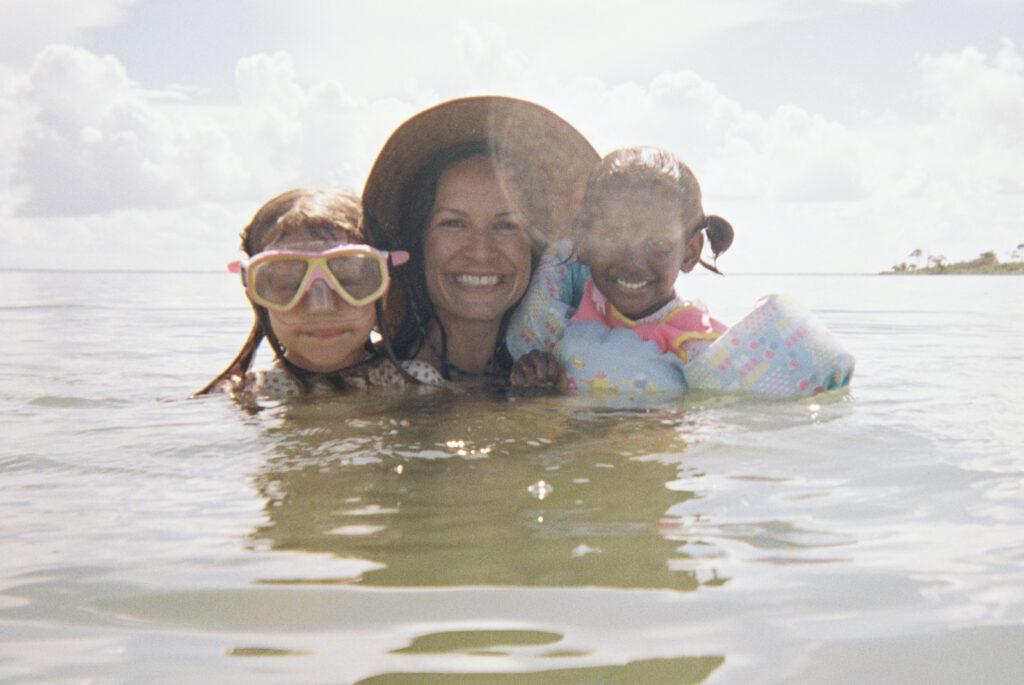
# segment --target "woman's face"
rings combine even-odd
[[[377,322],[374,303],[358,307],[350,305],[322,281],[317,280],[292,309],[285,311],[267,310],[273,332],[285,350],[285,357],[301,368],[314,372],[327,373],[351,366],[366,359],[364,346]],[[304,231],[293,231],[264,246],[263,250],[288,249],[307,251],[320,251],[350,242],[340,234],[335,241],[311,235]]]
[[[507,196],[489,158],[473,157],[449,167],[439,178],[433,208],[428,218],[424,241],[424,272],[429,295],[439,317],[450,333],[458,322],[492,322],[497,325],[506,311],[517,303],[525,292],[531,276],[531,245],[525,227],[525,218],[516,207],[513,199]]]

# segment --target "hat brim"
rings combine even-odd
[[[534,171],[543,176],[549,196],[551,223],[546,238],[555,240],[569,236],[569,229],[581,203],[588,175],[600,160],[600,156],[582,134],[567,122],[549,110],[531,102],[500,96],[475,96],[447,101],[423,111],[409,119],[393,132],[380,152],[369,174],[362,196],[364,211],[370,214],[390,233],[397,226],[400,204],[412,179],[436,154],[453,145],[474,141],[487,141],[495,148],[509,151],[530,164]]]

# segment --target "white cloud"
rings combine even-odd
[[[471,93],[498,92],[533,99],[572,121],[603,154],[618,146],[649,144],[671,149],[693,167],[705,191],[705,208],[733,220],[739,234],[726,268],[744,271],[883,269],[917,246],[956,258],[1019,243],[1024,184],[1019,122],[1024,120],[1024,62],[1009,40],[990,56],[975,48],[920,58],[917,84],[908,85],[921,104],[917,121],[880,110],[852,121],[826,118],[808,105],[788,104],[761,111],[692,70],[662,69],[649,78],[615,78],[607,65],[573,71],[566,63],[550,69],[553,57],[583,44],[571,35],[558,47],[538,48],[554,29],[546,25],[524,43],[525,16],[510,17],[510,26],[476,18],[471,13],[435,36],[436,18],[421,26],[415,49],[401,49],[402,26],[376,49],[357,62],[325,61],[321,72],[307,68],[321,26],[306,37],[307,47],[248,55],[235,61],[235,92],[208,96],[189,89],[153,90],[133,81],[128,62],[65,45],[41,50],[30,72],[0,70],[0,166],[9,178],[0,195],[7,264],[30,264],[42,237],[68,247],[73,258],[106,259],[102,247],[122,236],[121,246],[152,266],[168,266],[167,255],[177,250],[176,267],[192,264],[199,250],[205,267],[218,268],[242,225],[262,202],[290,186],[325,185],[359,189],[379,146],[405,117],[440,100]],[[363,83],[391,78],[389,96]],[[754,4],[730,4],[746,22]],[[716,14],[697,19],[709,27],[727,20]],[[421,52],[423,58],[411,69],[408,58]],[[792,11],[800,2],[776,5]],[[418,77],[429,66],[436,75]]]
[[[693,72],[664,73],[646,87],[630,84],[608,87],[595,79],[578,80],[572,93],[580,107],[567,118],[582,125],[603,153],[622,145],[655,143],[676,152],[695,169],[705,191],[705,209],[725,215],[737,226],[738,239],[729,257],[740,270],[776,270],[885,269],[917,246],[959,260],[993,248],[1003,256],[1022,239],[1020,217],[1024,212],[1024,169],[1019,162],[1024,156],[1019,124],[1024,120],[1024,85],[1021,58],[1008,40],[992,58],[974,48],[921,59],[917,90],[923,99],[924,118],[913,122],[882,113],[855,129],[793,105],[783,105],[767,116],[751,112]]]
[[[917,247],[956,259],[971,257],[984,250],[993,249],[1002,255],[1024,238],[1020,217],[1024,214],[1024,142],[1019,133],[1024,117],[1024,66],[1012,43],[1005,41],[993,59],[974,48],[921,59],[921,93],[932,108],[930,118],[922,123],[904,122],[885,124],[863,135],[875,172],[868,179],[874,204],[905,237],[905,252]]]
[[[98,57],[81,49],[53,45],[40,53],[19,95],[22,102],[36,113],[19,147],[11,181],[28,188],[28,199],[21,209],[25,214],[50,215],[88,214],[124,206],[155,206],[175,204],[186,198],[183,190],[171,173],[173,158],[182,152],[173,137],[173,124],[146,93],[131,83],[121,63],[114,57]]]
[[[216,107],[189,100],[178,93],[146,91],[132,82],[120,61],[66,46],[51,46],[42,52],[15,95],[18,106],[35,114],[20,140],[7,140],[18,145],[9,178],[24,202],[17,211],[24,215],[74,216],[131,208],[173,207],[202,201],[231,201],[267,197],[297,185],[345,186],[358,190],[365,172],[355,160],[370,159],[392,126],[410,111],[393,102],[371,103],[345,93],[337,83],[325,82],[307,88],[297,84],[288,54],[258,55],[240,60],[236,72],[237,102]]]
[[[940,108],[942,131],[952,143],[964,147],[966,153],[979,146],[985,150],[1006,150],[1018,155],[1024,148],[1020,130],[1024,121],[1024,63],[1011,41],[1004,39],[1001,48],[991,60],[975,48],[968,48],[956,54],[950,53],[923,59],[921,66],[926,86]]]
[[[617,147],[652,145],[673,151],[694,169],[705,188],[717,196],[742,199],[759,198],[822,202],[863,198],[862,167],[856,134],[842,126],[790,104],[765,117],[750,111],[693,72],[669,72],[659,75],[646,87],[628,83],[610,88],[595,79],[578,81],[570,94],[577,100],[568,119],[590,134],[591,140],[603,155]]]

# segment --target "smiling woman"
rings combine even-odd
[[[468,330],[499,318],[522,297],[527,285],[531,268],[531,238],[525,227],[535,225],[543,220],[543,216],[528,217],[519,208],[520,204],[507,194],[491,161],[481,152],[448,167],[439,177],[432,210],[427,218],[424,240],[424,272],[427,286],[438,317],[445,328],[463,327]],[[466,349],[463,357],[473,352]],[[480,368],[478,360],[473,365]]]
[[[435,366],[446,379],[463,380],[473,377],[506,378],[512,361],[504,344],[504,331],[511,311],[524,294],[542,250],[549,242],[566,234],[582,195],[586,177],[600,157],[578,131],[550,111],[525,101],[499,97],[476,97],[449,101],[414,116],[393,133],[376,160],[363,193],[367,225],[390,241],[389,247],[411,253],[410,265],[396,275],[397,286],[388,295],[387,315],[396,332],[393,342],[398,357],[423,361]]]

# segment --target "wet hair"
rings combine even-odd
[[[701,190],[696,178],[688,166],[671,153],[657,148],[645,147],[632,147],[617,150],[604,157],[588,179],[581,211],[573,223],[573,241],[576,246],[583,245],[601,210],[602,200],[621,193],[654,192],[678,202],[684,230],[683,241],[686,245],[696,235],[702,231],[706,234],[715,260],[731,246],[735,232],[730,223],[717,215],[705,215],[702,207]],[[716,266],[700,259],[699,264],[719,274]]]
[[[479,157],[491,160],[500,183],[524,219],[523,227],[531,243],[531,274],[547,244],[552,220],[547,189],[542,177],[528,163],[511,152],[481,140],[465,142],[450,146],[435,154],[413,177],[402,193],[399,205],[398,224],[391,233],[394,243],[387,249],[401,249],[410,252],[410,261],[395,277],[396,285],[401,282],[405,295],[405,312],[392,339],[394,349],[399,358],[414,358],[424,344],[430,345],[428,329],[431,322],[435,322],[440,330],[441,348],[436,351],[442,363],[441,374],[447,380],[458,369],[447,361],[447,334],[430,297],[426,284],[424,242],[440,179],[444,172],[463,161]],[[504,342],[505,331],[514,306],[502,318],[489,374],[506,375],[513,362]],[[371,216],[366,218],[372,230],[381,230]]]
[[[348,242],[354,244],[368,244],[379,247],[367,239],[362,218],[361,204],[358,196],[342,191],[300,188],[288,191],[270,200],[261,207],[241,233],[241,248],[248,257],[260,253],[281,239],[298,231],[304,231],[313,238],[327,242]],[[303,369],[285,357],[286,351],[275,334],[266,308],[251,302],[255,319],[247,340],[227,368],[192,396],[204,395],[214,391],[222,381],[232,378],[243,378],[252,365],[260,342],[265,338],[288,373],[305,392],[309,392],[315,379],[321,378],[339,390],[347,387],[343,377],[336,374],[322,374]],[[374,302],[382,341],[377,347],[368,340],[365,346],[371,357],[364,364],[375,360],[382,354],[388,355],[405,377],[412,378],[402,368],[392,352],[389,338],[383,324],[383,297]]]

